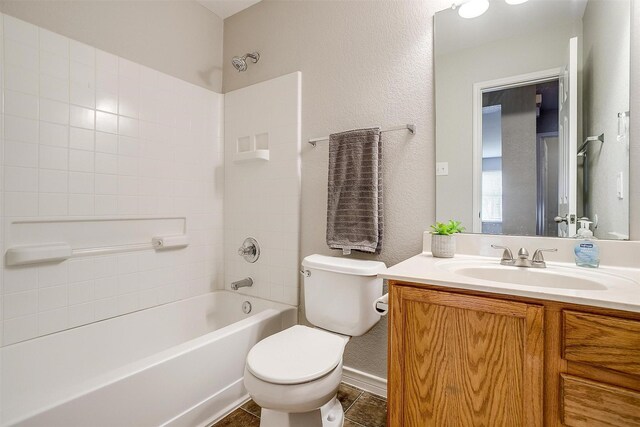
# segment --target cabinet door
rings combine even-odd
[[[524,303],[436,291],[392,284],[390,295],[391,306],[388,404],[390,426],[437,426],[542,426],[543,374],[543,307]]]

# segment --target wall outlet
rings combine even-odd
[[[436,176],[444,176],[448,175],[448,162],[436,162]]]

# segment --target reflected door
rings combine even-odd
[[[482,92],[481,137],[481,147],[477,152],[478,190],[479,226],[474,231],[490,234],[557,236],[557,227],[554,220],[558,213],[558,154],[559,88],[558,77],[561,70],[557,70],[548,77],[532,78],[528,76],[514,76],[508,85],[484,88]]]
[[[558,195],[558,215],[556,219],[558,223],[558,237],[568,237],[576,235],[577,193],[577,148],[578,134],[577,118],[578,112],[577,105],[577,97],[578,39],[575,37],[570,39],[564,69],[560,79],[559,102],[559,166]]]

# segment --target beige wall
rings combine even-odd
[[[305,141],[334,132],[369,125],[390,126],[414,122],[418,128],[415,137],[402,132],[385,135],[384,156],[385,235],[383,253],[375,258],[393,265],[421,251],[421,234],[434,219],[434,143],[432,18],[435,11],[449,5],[449,1],[383,2],[270,1],[266,0],[225,20],[224,71],[224,92],[298,70],[302,72],[302,180],[301,257],[314,253],[339,255],[336,251],[330,251],[325,244],[328,146],[321,142],[315,150]],[[346,350],[345,365],[386,378],[386,316],[365,336],[352,339]],[[261,51],[259,64],[251,64],[245,73],[237,73],[229,64],[230,57],[254,50]]]
[[[590,218],[598,217],[598,226],[594,232],[596,238],[607,239],[615,238],[611,232],[629,235],[629,154],[627,145],[616,141],[618,130],[617,113],[629,111],[629,88],[630,66],[629,59],[630,27],[629,18],[630,14],[629,3],[625,1],[590,0],[587,5],[583,19],[583,85],[584,137],[605,133],[605,144],[592,145],[588,151],[589,169],[589,209],[585,214]],[[616,176],[620,171],[624,175],[624,199],[619,199],[616,193]]]
[[[438,55],[435,66],[436,82],[436,103],[438,111],[436,131],[437,149],[437,162],[449,162],[449,174],[445,176],[438,176],[436,180],[437,201],[436,206],[436,216],[440,222],[454,217],[466,224],[468,230],[472,231],[473,217],[473,167],[472,143],[473,131],[473,84],[560,67],[564,62],[569,38],[581,30],[564,26],[558,26],[536,34],[527,34],[516,37],[503,39],[472,48]],[[451,189],[455,189],[456,197],[451,197]]]
[[[1,11],[193,83],[219,91],[221,83],[221,67],[224,59],[224,92],[232,90],[298,70],[302,71],[302,141],[335,131],[376,124],[386,126],[414,121],[418,127],[418,134],[410,138],[402,132],[388,136],[385,146],[386,235],[384,252],[379,258],[391,266],[421,250],[421,232],[434,220],[435,204],[434,154],[435,150],[433,55],[433,13],[451,5],[449,0],[368,2],[284,1],[266,0],[225,20],[224,57],[221,53],[222,28],[220,19],[192,1],[159,2],[81,1],[0,1]],[[312,253],[331,253],[325,245],[327,146],[321,144],[316,150],[303,143],[302,168],[302,257]],[[345,360],[346,365],[377,375],[386,376],[386,318],[368,334],[348,344]],[[631,120],[631,237],[640,238],[640,136],[640,120]],[[640,109],[640,19],[640,8],[634,0],[632,34],[631,109],[632,118]],[[230,66],[231,57],[255,49],[262,53],[261,61],[242,74]]]
[[[631,116],[630,135],[630,234],[632,240],[640,240],[640,116],[638,115],[640,112],[640,2],[637,0],[631,0],[632,13],[631,32],[631,61],[630,84],[630,112]]]
[[[314,253],[332,254],[325,245],[327,147],[321,143],[316,150],[304,143],[307,139],[346,129],[376,124],[384,126],[412,122],[418,125],[417,136],[409,137],[404,133],[389,134],[384,146],[385,178],[385,250],[378,258],[392,265],[420,251],[420,234],[435,218],[435,187],[434,170],[435,152],[433,28],[433,13],[449,6],[449,1],[344,2],[264,0],[258,4],[225,20],[224,61],[224,92],[232,90],[298,70],[302,71],[302,141],[302,180],[301,257]],[[345,354],[345,365],[379,376],[386,377],[386,317],[365,336],[351,340]],[[640,133],[640,120],[632,122],[632,172],[632,218],[640,212],[640,139],[633,136]],[[236,72],[229,64],[230,57],[257,49],[262,55],[260,62],[243,73]],[[632,116],[640,102],[640,81],[632,81]],[[637,30],[633,35],[632,52],[638,52],[640,37]],[[639,225],[632,220],[632,237],[640,237]],[[639,27],[640,13],[636,7],[634,21]],[[633,68],[639,69],[639,55],[635,54]]]
[[[220,92],[222,83],[222,51],[223,23],[219,17],[194,1],[106,1],[84,0],[70,1],[0,0],[0,11],[79,41],[200,86]]]

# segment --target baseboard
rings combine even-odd
[[[343,366],[343,382],[350,385],[357,387],[373,394],[386,398],[387,394],[387,380],[383,378],[375,376],[349,367]]]

